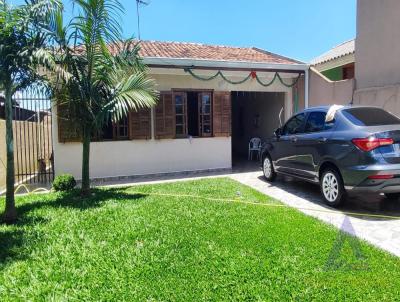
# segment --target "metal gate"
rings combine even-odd
[[[50,96],[44,89],[31,88],[16,92],[13,97],[13,117],[15,170],[16,180],[17,183],[46,183],[51,182],[54,178],[54,159],[52,135],[52,120]]]

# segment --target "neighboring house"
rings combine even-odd
[[[328,104],[338,104],[371,105],[381,107],[396,115],[400,115],[400,30],[400,17],[400,0],[357,0],[357,32],[355,41],[349,41],[342,44],[323,55],[313,60],[309,80],[309,105]]]
[[[141,41],[141,55],[149,67],[150,74],[156,81],[161,96],[155,109],[131,113],[128,118],[115,125],[109,124],[91,145],[91,178],[101,178],[148,174],[221,169],[229,169],[247,155],[248,143],[251,138],[257,136],[264,139],[272,134],[274,129],[279,126],[279,114],[282,110],[282,122],[295,111],[307,106],[308,98],[308,65],[294,60],[256,48],[247,48],[172,42]],[[74,131],[69,131],[67,121],[55,118],[53,125],[55,164],[56,174],[71,173],[77,178],[81,179],[82,146]]]
[[[333,81],[337,81],[349,79],[353,79],[355,74],[355,39],[347,41],[333,48],[327,52],[316,58],[309,63],[317,70],[329,79]]]
[[[359,0],[357,6],[357,16],[356,59],[356,84],[354,96],[354,104],[373,105],[385,108],[395,114],[400,115],[400,21],[399,15],[400,11],[400,1],[396,0]]]

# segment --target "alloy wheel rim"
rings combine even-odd
[[[323,193],[326,199],[330,202],[335,202],[339,194],[339,185],[336,177],[333,173],[329,172],[325,174],[323,179],[322,186]]]
[[[270,177],[272,172],[271,163],[268,157],[266,159],[265,157],[264,164],[264,173],[265,177],[269,178]]]

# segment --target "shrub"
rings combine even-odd
[[[73,176],[69,174],[61,174],[63,175],[56,176],[53,182],[52,186],[55,191],[67,191],[71,190],[76,186],[76,182]]]

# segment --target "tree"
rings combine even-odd
[[[49,28],[54,34],[55,47],[54,52],[55,59],[64,73],[54,72],[53,83],[54,98],[59,110],[68,110],[70,121],[77,125],[82,136],[82,184],[81,191],[82,195],[88,195],[90,191],[90,179],[89,175],[90,159],[90,143],[93,136],[100,131],[109,120],[116,122],[126,116],[129,111],[154,106],[157,98],[157,94],[153,80],[149,78],[144,65],[138,55],[139,46],[132,40],[123,41],[120,23],[120,16],[123,11],[122,5],[116,0],[73,0],[74,8],[78,13],[64,26],[63,14],[61,9],[54,14]]]
[[[16,7],[12,7],[5,2],[5,0],[0,0],[0,88],[5,94],[6,143],[6,154],[7,158],[6,173],[6,201],[5,210],[2,216],[4,222],[11,223],[15,221],[17,216],[14,197],[14,184],[15,180],[14,163],[13,132],[12,122],[13,118],[13,109],[12,96],[17,90],[22,89],[35,82],[40,82],[43,78],[38,71],[38,67],[45,54],[46,34],[41,30],[45,24],[51,12],[59,3],[49,0],[35,0],[27,1],[25,5],[21,5]]]

